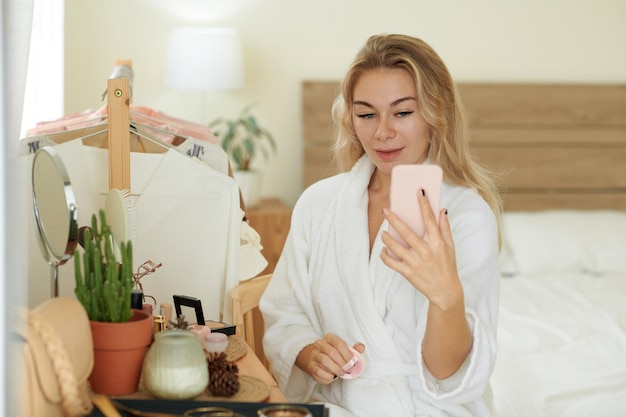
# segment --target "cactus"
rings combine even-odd
[[[131,292],[134,285],[132,263],[132,245],[130,241],[120,243],[121,263],[115,258],[114,242],[110,228],[107,224],[104,211],[99,210],[100,229],[96,215],[92,215],[91,229],[85,229],[84,240],[84,251],[81,264],[81,257],[77,248],[74,253],[76,286],[75,285],[75,294],[86,310],[90,320],[105,322],[124,322],[129,320],[132,315],[131,304]]]

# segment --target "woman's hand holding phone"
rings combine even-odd
[[[439,209],[441,181],[437,187],[438,175],[434,174],[429,185],[414,185],[406,191],[404,197],[396,196],[399,200],[412,199],[420,212],[411,211],[413,217],[419,217],[420,229],[413,229],[410,224],[415,224],[415,219],[404,220],[392,209],[383,211],[390,224],[389,232],[383,234],[383,242],[387,247],[380,253],[384,263],[402,275],[430,300],[431,304],[444,309],[458,302],[458,296],[463,294],[457,270],[454,243],[446,212]],[[400,236],[401,241],[392,236],[392,229]],[[444,218],[440,218],[440,214],[444,214]],[[421,188],[426,192],[421,194]]]

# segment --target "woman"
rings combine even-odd
[[[502,206],[490,174],[470,157],[462,105],[454,83],[440,57],[423,41],[404,35],[372,36],[358,54],[343,81],[333,112],[339,131],[334,148],[337,161],[346,172],[318,182],[304,192],[294,207],[290,232],[282,254],[260,306],[265,322],[264,349],[281,388],[291,402],[319,401],[341,407],[358,417],[407,416],[489,416],[488,383],[495,361],[499,271],[498,260],[499,246],[498,217]],[[423,191],[416,194],[426,227],[426,235],[421,239],[388,209],[392,167],[401,164],[432,164],[440,165],[444,174],[438,224]],[[364,370],[357,378],[349,378],[354,362],[351,347],[362,354]],[[393,239],[387,231],[391,224],[410,245],[409,250]]]

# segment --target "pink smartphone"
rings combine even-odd
[[[428,198],[436,220],[439,220],[441,189],[443,175],[442,170],[438,165],[414,164],[394,166],[391,175],[390,198],[390,210],[403,220],[419,237],[425,237],[425,226],[417,198],[417,194],[420,189],[424,189]],[[391,225],[388,230],[392,237],[407,247],[409,246],[399,235]]]

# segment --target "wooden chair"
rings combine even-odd
[[[264,327],[261,313],[258,309],[259,300],[271,278],[272,274],[267,274],[244,281],[239,284],[231,291],[232,311],[233,323],[236,327],[236,334],[243,338],[267,369],[270,370],[270,365],[264,354],[262,342]]]

